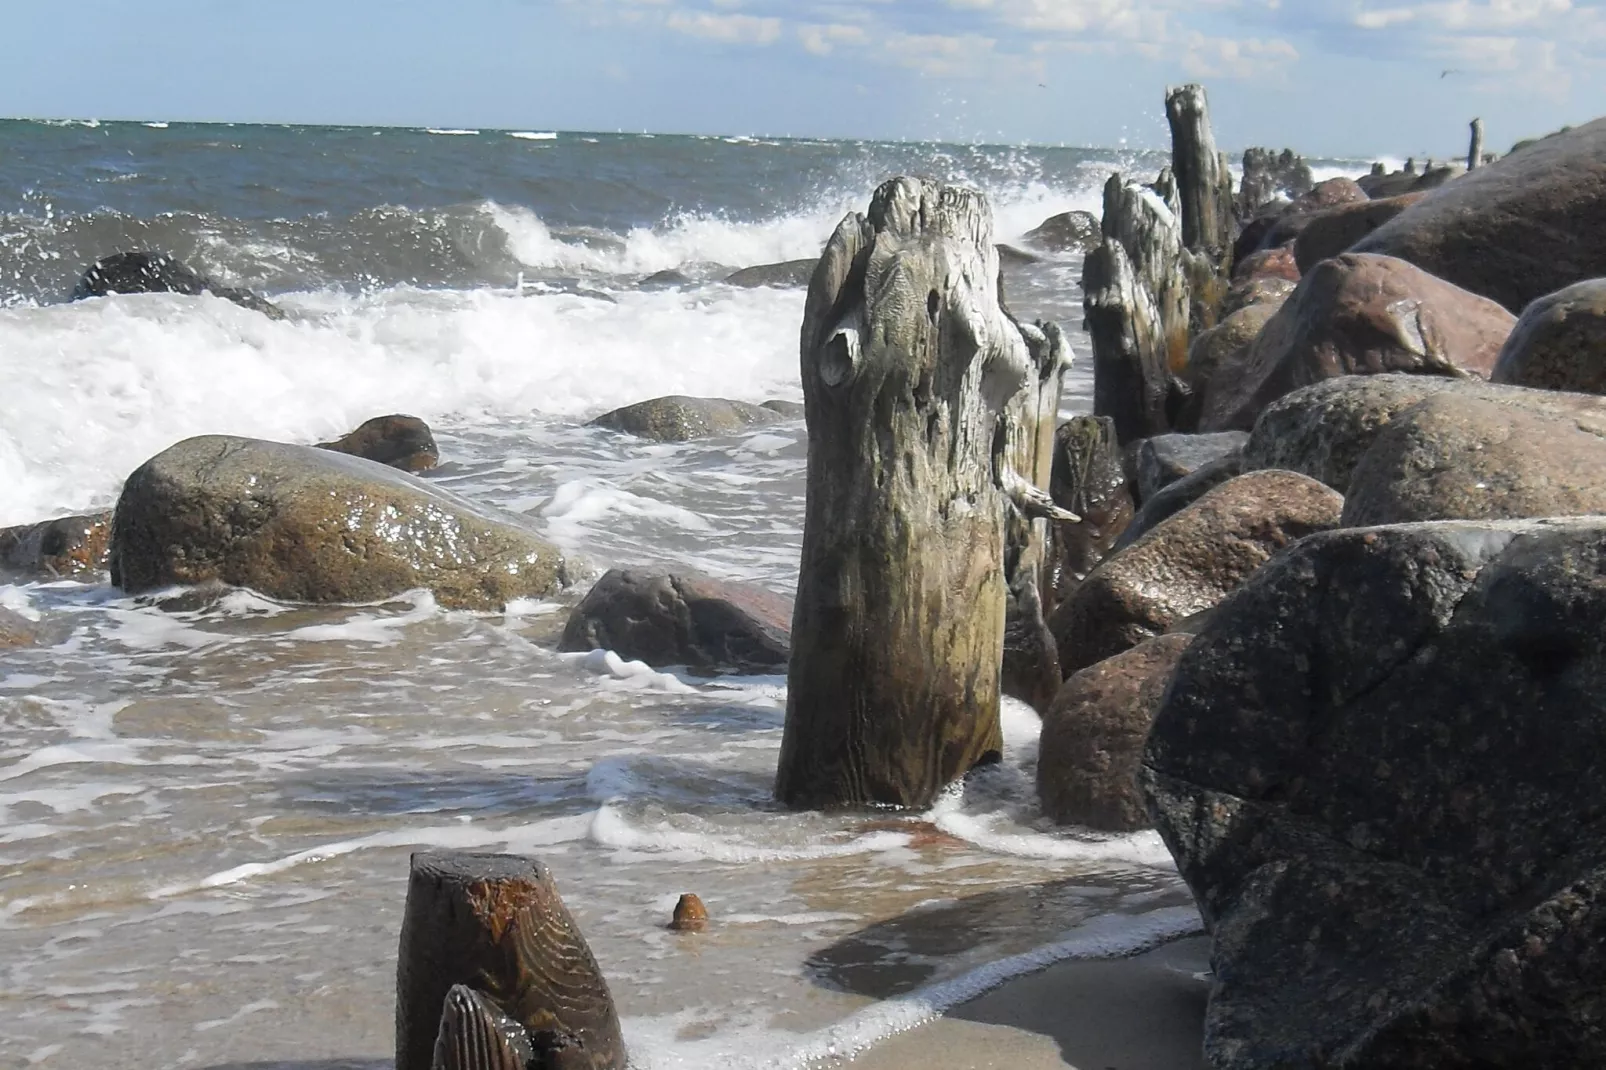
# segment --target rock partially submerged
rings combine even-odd
[[[174,293],[192,296],[211,294],[265,315],[274,320],[282,319],[286,316],[280,308],[249,290],[221,285],[166,254],[150,252],[123,252],[99,259],[86,270],[73,291],[72,300],[121,294]]]
[[[435,467],[439,460],[439,452],[430,428],[422,419],[407,415],[396,414],[368,419],[356,429],[337,440],[316,444],[319,448],[356,456],[410,472],[424,471]]]
[[[608,648],[628,660],[640,660],[656,668],[684,665],[696,672],[774,673],[785,668],[790,652],[791,603],[788,599],[760,587],[684,572],[667,574],[615,569],[606,573],[571,613],[558,649],[568,653]]]
[[[1151,827],[1136,777],[1145,741],[1177,662],[1193,638],[1189,635],[1164,635],[1077,672],[1066,681],[1044,719],[1037,770],[1037,790],[1044,814],[1057,822],[1113,832],[1126,832]]]
[[[105,513],[69,516],[31,525],[0,529],[0,572],[13,572],[27,575],[57,577],[79,575],[101,571],[107,567],[111,514]]]
[[[1078,210],[1064,213],[1051,217],[1023,236],[1025,241],[1039,248],[1053,252],[1089,252],[1099,244],[1102,238],[1099,218],[1089,212]]]
[[[1150,734],[1141,774],[1152,814],[1213,933],[1215,977],[1203,1041],[1209,1066],[1245,1070],[1296,1068],[1580,1067],[1606,1064],[1606,845],[1602,841],[1599,759],[1606,741],[1606,521],[1590,519],[1418,525],[1318,534],[1273,562],[1219,608],[1181,660]]]
[[[425,587],[448,607],[496,610],[515,598],[552,595],[566,584],[570,572],[558,551],[514,516],[474,503],[415,477],[369,461],[321,449],[226,436],[206,436],[184,440],[142,465],[126,481],[113,518],[110,558],[112,582],[130,593],[214,581],[250,588],[272,598],[302,602],[370,602]]]
[[[802,288],[807,287],[818,260],[816,258],[753,266],[741,269],[727,276],[724,281],[731,285],[744,288],[772,287],[777,288]]]
[[[604,414],[590,421],[589,425],[607,428],[662,442],[679,442],[697,438],[738,433],[754,426],[777,422],[783,415],[771,408],[746,402],[714,398],[699,398],[677,395],[657,398],[633,404]]]
[[[0,606],[0,650],[18,647],[35,645],[38,641],[37,631],[31,621],[14,611]]]

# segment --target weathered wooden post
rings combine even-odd
[[[1219,269],[1230,255],[1235,220],[1232,178],[1228,161],[1217,149],[1210,124],[1207,98],[1202,85],[1191,84],[1167,90],[1166,111],[1172,137],[1173,164],[1180,201],[1183,246],[1194,253],[1208,256]]]
[[[1481,118],[1475,118],[1470,123],[1471,137],[1467,165],[1468,170],[1476,169],[1483,164],[1484,128]]]
[[[943,787],[1002,749],[997,705],[1005,614],[1005,516],[1010,502],[1030,515],[1059,515],[1047,493],[1014,468],[1011,458],[1037,431],[1012,430],[1005,410],[1036,408],[1019,397],[1041,374],[1026,336],[998,301],[999,264],[989,207],[981,193],[900,177],[877,189],[867,215],[849,214],[828,242],[811,282],[799,344],[809,439],[807,507],[792,639],[788,706],[776,784],[777,798],[798,809],[863,805],[928,806]]]
[[[413,854],[398,956],[396,1026],[396,1070],[431,1070],[440,1051],[443,1070],[623,1070],[627,1056],[612,998],[593,956],[564,905],[548,870],[536,860],[503,855]],[[511,1061],[514,1055],[526,1061],[521,1068]]]

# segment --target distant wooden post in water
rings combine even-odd
[[[1467,165],[1468,170],[1476,169],[1483,164],[1484,130],[1481,118],[1475,118],[1470,122],[1471,137]]]
[[[420,853],[413,855],[398,957],[396,1025],[396,1070],[432,1070],[440,1040],[441,1070],[623,1070],[627,1056],[612,998],[593,956],[564,905],[548,870],[536,860],[505,855]]]
[[[800,342],[809,442],[806,517],[792,639],[788,706],[776,784],[777,798],[793,808],[828,808],[875,804],[925,808],[943,787],[1002,749],[998,710],[1005,609],[1005,522],[1010,507],[1030,516],[1066,516],[1032,477],[1014,466],[1042,449],[1038,428],[1011,424],[1042,418],[1041,385],[1059,380],[1043,363],[1064,358],[1047,332],[1018,326],[998,301],[999,265],[989,204],[979,192],[899,177],[877,189],[867,215],[849,214],[826,246],[809,288]]]

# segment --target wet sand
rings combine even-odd
[[[1111,960],[1070,960],[1004,985],[954,1009],[936,1021],[883,1042],[851,1062],[856,1070],[1039,1070],[1072,1067],[1076,1070],[1193,1070],[1204,1066],[1200,1051],[1208,982],[1200,977],[1208,968],[1209,939],[1201,936],[1177,941],[1136,957]]]

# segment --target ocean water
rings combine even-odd
[[[566,606],[531,601],[492,615],[445,611],[420,592],[380,605],[307,608],[240,591],[221,598],[128,598],[100,583],[0,581],[0,604],[39,622],[44,643],[0,656],[0,1069],[115,1061],[141,1067],[385,1067],[391,1052],[395,950],[410,851],[432,847],[529,852],[550,863],[614,990],[638,1067],[828,1065],[1007,976],[1061,957],[1131,950],[1195,925],[1187,895],[1156,835],[1108,837],[1045,825],[1032,797],[1038,718],[1019,704],[1006,707],[1007,756],[919,816],[790,814],[769,798],[785,702],[785,677],[706,679],[554,651]],[[803,515],[805,430],[800,421],[688,444],[656,445],[582,425],[607,409],[666,393],[796,401],[801,289],[741,289],[719,281],[736,268],[815,255],[841,215],[898,172],[929,175],[985,189],[1007,243],[1057,211],[1097,208],[1111,169],[1153,173],[1161,157],[1086,150],[492,131],[0,122],[0,527],[111,506],[128,472],[175,440],[209,432],[317,442],[384,412],[413,412],[435,427],[444,464],[427,478],[527,516],[591,566],[686,566],[791,591]],[[65,303],[78,275],[96,256],[159,248],[226,283],[257,288],[290,312],[278,323],[215,298],[144,295]],[[1019,316],[1059,320],[1085,358],[1075,256],[1006,266],[1006,291]],[[674,935],[663,926],[680,892],[700,894],[715,920],[705,935]],[[1092,383],[1084,360],[1067,378],[1066,412],[1086,408]]]

